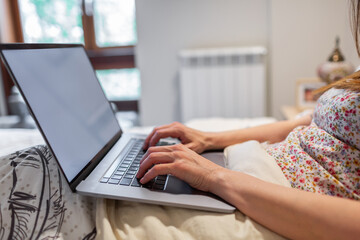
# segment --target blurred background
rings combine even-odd
[[[354,66],[360,65],[354,44],[349,23],[349,7],[347,1],[333,0],[304,0],[300,1],[278,0],[186,0],[178,1],[152,0],[0,0],[0,42],[5,43],[19,42],[34,43],[80,43],[84,45],[107,97],[121,113],[136,125],[146,126],[163,124],[175,121],[183,121],[183,106],[188,94],[182,90],[181,82],[182,74],[181,53],[188,50],[215,49],[251,49],[258,45],[262,49],[263,80],[252,87],[263,89],[260,93],[253,92],[244,99],[254,99],[246,104],[255,108],[258,104],[263,110],[260,115],[282,119],[290,117],[284,112],[284,107],[292,107],[297,114],[298,110],[296,96],[298,79],[310,79],[317,78],[317,67],[327,60],[335,45],[335,37],[339,37],[341,50],[346,60]],[[6,119],[15,114],[11,109],[12,81],[2,65],[0,87],[0,118]],[[250,113],[240,116],[235,114],[215,117],[253,117]],[[234,105],[241,104],[239,98],[234,98]]]

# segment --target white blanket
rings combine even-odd
[[[185,209],[179,208],[112,200],[99,199],[97,202],[96,223],[97,233],[97,239],[155,239],[159,240],[164,239],[205,239],[209,240],[214,239],[283,239],[282,237],[257,223],[237,210],[231,214],[222,214],[210,212]],[[228,168],[238,171],[243,171],[261,179],[285,186],[290,186],[273,158],[267,154],[260,143],[253,141],[231,146],[225,150],[226,164]]]

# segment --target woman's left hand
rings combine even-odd
[[[215,172],[225,170],[225,169],[203,157],[181,144],[176,144],[178,145],[155,147],[150,147],[144,156],[140,163],[140,167],[137,176],[142,184],[144,184],[159,175],[163,175],[170,174],[186,182],[194,188],[204,191],[209,191],[215,181],[216,176]]]

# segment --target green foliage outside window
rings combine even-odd
[[[28,43],[84,43],[84,37],[81,13],[81,0],[19,0],[20,13],[23,30],[24,41]],[[94,3],[94,13],[96,40],[99,47],[135,45],[137,40],[136,33],[135,10],[135,0],[96,0]],[[138,69],[113,69],[111,70],[97,70],[96,72],[100,82],[109,100],[136,100],[140,98],[140,78]]]
[[[84,37],[82,25],[80,2],[77,0],[19,0],[20,11],[23,29],[24,40],[25,42],[62,43],[84,43]]]

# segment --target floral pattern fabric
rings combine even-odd
[[[303,126],[295,128],[284,141],[267,147],[267,152],[275,158],[282,171],[293,187],[312,192],[360,200],[360,93],[353,92],[348,90],[338,89],[330,89],[320,97],[316,106],[312,123],[308,126]]]

